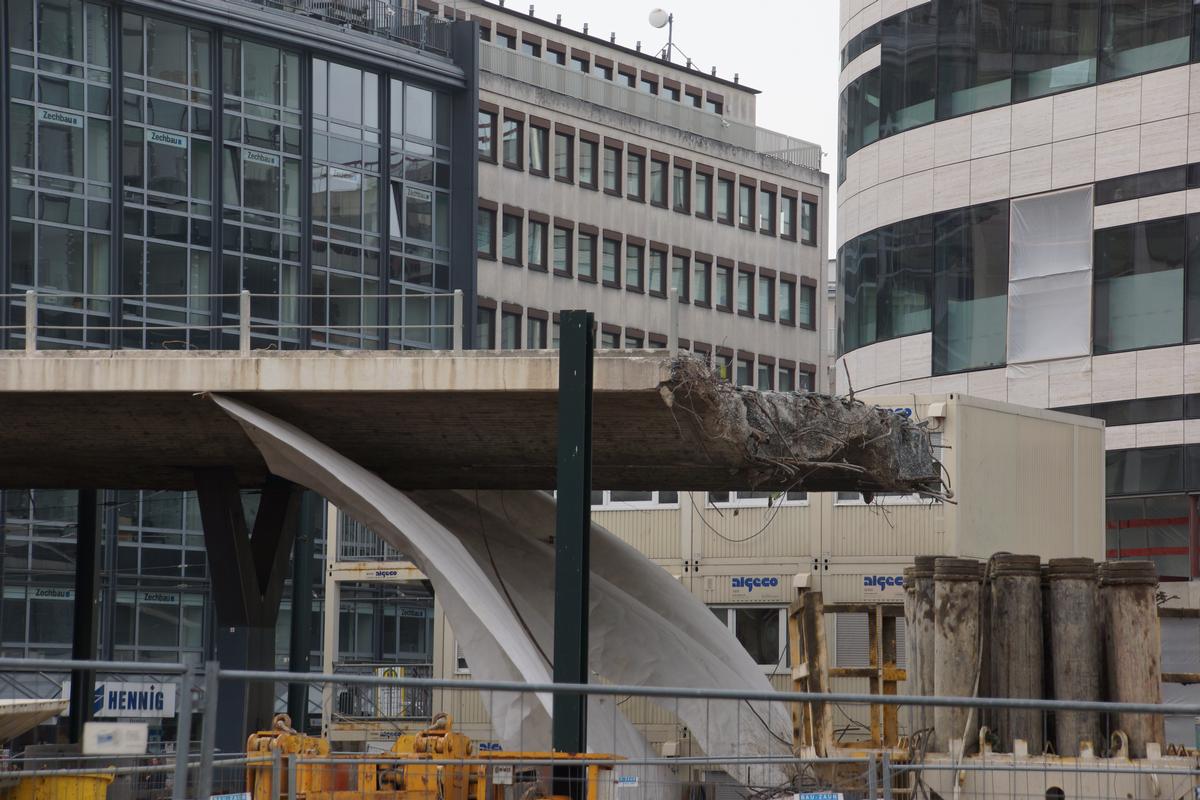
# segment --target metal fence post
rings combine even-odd
[[[194,670],[190,665],[180,678],[179,691],[179,709],[177,729],[174,780],[172,796],[173,800],[186,800],[188,796],[187,792],[192,713],[192,689],[194,681]]]
[[[892,788],[893,782],[890,759],[890,753],[885,750],[882,754],[882,788],[883,800],[892,800]]]
[[[877,800],[878,796],[878,789],[876,771],[876,757],[874,753],[870,753],[868,758],[867,769],[867,774],[868,796],[869,800]]]
[[[297,786],[297,760],[301,755],[298,753],[289,754],[287,766],[287,777],[288,781],[287,792],[287,800],[296,800]]]
[[[196,797],[206,799],[212,795],[213,764],[217,718],[219,679],[219,664],[214,660],[205,663],[205,691],[201,747],[201,756]]]
[[[239,298],[239,349],[241,353],[249,353],[251,348],[251,342],[250,338],[251,328],[250,322],[251,318],[251,296],[248,290],[243,289],[240,293]]]
[[[270,797],[274,800],[279,797],[281,788],[282,770],[282,766],[281,753],[278,747],[273,747],[271,755],[272,761],[271,765],[270,788]]]
[[[28,353],[36,352],[37,348],[37,329],[38,307],[37,295],[35,290],[30,289],[25,292],[26,305],[25,328],[25,351]]]
[[[679,307],[680,303],[678,290],[673,285],[668,294],[669,307],[668,310],[668,341],[667,346],[670,353],[674,354],[679,349]]]
[[[453,320],[452,324],[453,338],[453,343],[452,347],[454,351],[459,351],[463,349],[463,327],[466,323],[464,316],[464,295],[462,289],[455,289],[453,295]]]

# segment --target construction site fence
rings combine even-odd
[[[72,672],[87,671],[107,680],[171,682],[175,687],[174,726],[153,753],[125,756],[91,756],[73,752],[13,752],[0,762],[0,800],[33,800],[26,784],[39,779],[69,779],[53,794],[36,794],[47,800],[283,800],[297,797],[297,771],[374,765],[380,770],[411,766],[483,766],[490,777],[498,762],[493,754],[478,748],[467,758],[415,758],[389,753],[389,738],[337,748],[327,757],[218,751],[215,744],[221,720],[217,689],[225,682],[273,684],[275,697],[289,683],[326,691],[348,686],[422,691],[444,699],[476,694],[486,709],[497,696],[530,705],[560,693],[606,698],[614,716],[624,714],[641,733],[672,731],[622,759],[599,753],[578,758],[573,767],[599,766],[604,777],[597,800],[805,800],[956,797],[963,798],[1192,798],[1200,796],[1200,762],[1193,741],[1160,744],[1144,757],[1130,757],[1114,731],[1106,730],[1092,753],[1073,759],[1043,753],[999,752],[981,736],[975,754],[926,752],[920,731],[908,730],[900,744],[874,748],[855,739],[866,727],[851,724],[871,706],[970,708],[983,715],[1003,710],[1039,711],[1049,732],[1055,712],[1096,712],[1114,720],[1119,713],[1193,719],[1200,717],[1200,704],[1113,703],[1005,698],[929,697],[841,692],[740,691],[714,688],[554,684],[439,678],[222,669],[218,663],[193,664],[0,658],[0,675],[34,674],[47,685],[62,685]],[[822,757],[783,738],[768,752],[756,751],[737,734],[728,745],[706,753],[694,744],[701,728],[693,721],[687,733],[669,711],[701,703],[707,717],[729,719],[733,708],[740,725],[757,708],[793,708],[796,703],[828,703],[848,720],[837,745]],[[508,750],[528,755],[511,755],[502,762],[535,787],[557,763],[539,735],[508,744]],[[454,725],[484,745],[487,721],[456,718]],[[338,792],[338,800],[371,799],[372,791],[352,788]],[[776,717],[761,719],[769,730],[791,730],[792,720]],[[393,733],[419,731],[429,720],[404,720]],[[615,773],[641,770],[641,779],[616,781]],[[21,701],[7,686],[0,683],[0,700]]]

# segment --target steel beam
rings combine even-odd
[[[319,509],[320,498],[310,493],[306,493],[301,505],[302,511],[300,528],[297,532],[293,551],[292,566],[292,602],[289,650],[289,671],[305,673],[310,671],[312,629],[311,620],[313,578],[313,549],[315,533],[309,523]],[[288,685],[288,712],[296,729],[302,731],[306,729],[309,685],[295,682]]]
[[[565,311],[561,313],[558,406],[557,496],[553,676],[555,683],[588,684],[588,626],[590,555],[590,519],[594,318],[589,311]],[[580,694],[556,694],[553,701],[552,745],[555,751],[574,754],[586,752],[586,697]],[[554,794],[578,799],[584,792],[583,771],[577,767],[561,767],[554,770]]]
[[[99,592],[100,586],[101,542],[100,519],[97,506],[97,489],[79,490],[77,504],[75,586],[72,643],[72,660],[91,660],[97,658]],[[95,670],[77,669],[72,671],[69,705],[69,720],[70,742],[81,743],[84,724],[93,717],[93,694],[95,686]]]

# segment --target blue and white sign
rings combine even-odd
[[[843,800],[843,794],[839,792],[805,792],[794,796],[799,800]]]
[[[636,788],[639,784],[639,778],[635,775],[618,775],[615,779],[615,784],[617,789],[632,788]]]
[[[170,683],[112,682],[102,682],[96,684],[93,700],[93,711],[95,717],[118,718],[160,718],[173,717],[176,712],[176,686]]]
[[[779,594],[780,580],[777,576],[732,576],[731,581],[731,588],[733,596],[750,596],[775,597]]]

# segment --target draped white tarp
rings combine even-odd
[[[430,580],[476,678],[547,683],[551,678],[547,657],[552,651],[554,505],[552,499],[538,492],[402,492],[295,427],[230,397],[213,396],[213,400],[240,422],[263,455],[272,472],[318,492],[408,555]],[[590,665],[600,679],[612,683],[769,691],[772,687],[753,660],[708,609],[664,571],[601,527],[592,527],[592,601],[590,611]],[[791,722],[782,704],[672,699],[661,703],[683,720],[703,752],[749,756],[788,754]],[[532,699],[499,694],[490,698],[491,721],[498,737],[508,749],[549,749],[551,700],[544,694]],[[654,755],[650,747],[621,712],[617,698],[594,697],[589,700],[589,748],[594,752],[612,752],[632,758]],[[666,769],[624,767],[625,772],[642,776],[642,785],[667,791],[672,779]],[[729,767],[737,777],[759,785],[782,780],[778,768]]]

